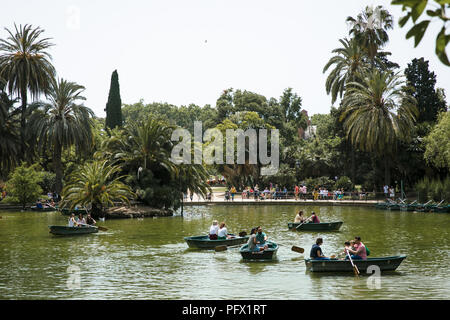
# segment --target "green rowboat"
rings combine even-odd
[[[246,244],[239,249],[241,250],[239,250],[241,254],[243,259],[248,261],[261,260],[275,260],[276,258],[277,252],[279,245],[274,242],[270,241],[266,241],[266,244],[268,244],[268,249],[258,252],[253,252],[248,249],[248,244]]]
[[[210,240],[208,235],[198,236],[184,237],[184,239],[190,248],[205,249],[213,249],[217,246],[224,246],[222,245],[230,246],[239,245],[244,243],[248,241],[249,237],[247,236],[240,237],[233,234],[228,234],[235,238],[227,239]]]
[[[66,208],[63,208],[58,210],[64,215],[68,215],[67,216],[72,214],[73,212],[76,215],[82,214],[85,215],[88,213],[87,210],[83,209],[74,210],[70,210]]]
[[[354,271],[351,263],[349,260],[339,260],[335,259],[327,260],[321,260],[305,259],[305,262],[307,270],[313,272],[346,272],[350,273]],[[366,260],[357,260],[353,259],[353,262],[361,273],[367,271],[369,267],[373,266],[378,267],[380,271],[395,271],[401,263],[407,256],[401,255],[403,256],[394,256],[375,258],[369,258]],[[369,270],[369,273],[373,273],[373,271]]]
[[[49,232],[55,235],[79,235],[83,234],[96,233],[98,232],[98,228],[93,226],[70,227],[66,226],[49,226],[50,231]]]
[[[305,223],[300,226],[298,230],[297,227],[301,223],[288,223],[288,228],[292,230],[307,231],[335,231],[339,230],[343,223],[342,221],[337,221],[339,222],[318,223]]]

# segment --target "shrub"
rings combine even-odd
[[[351,191],[353,188],[353,184],[349,177],[345,176],[341,176],[337,181],[335,184],[335,189],[339,189],[343,188],[345,192],[346,191]]]
[[[7,190],[9,195],[7,201],[7,202],[12,203],[21,204],[24,210],[27,204],[35,202],[39,197],[42,193],[42,189],[39,185],[42,181],[43,173],[36,170],[37,166],[36,164],[28,167],[27,164],[23,164],[18,167],[12,172],[8,181],[7,182]]]

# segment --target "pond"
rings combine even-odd
[[[184,217],[177,215],[172,217],[117,220],[108,220],[101,223],[109,231],[70,237],[59,237],[49,234],[48,225],[66,225],[66,217],[57,212],[0,212],[0,299],[271,299],[450,299],[449,259],[450,255],[450,215],[433,213],[392,212],[363,207],[304,206],[300,205],[217,205],[185,207]],[[344,241],[358,235],[370,249],[371,257],[388,256],[402,254],[408,256],[395,272],[383,273],[377,283],[369,273],[356,278],[353,274],[318,274],[307,271],[304,261],[317,237],[322,237],[324,241],[322,248],[325,255],[337,254],[342,250]],[[227,222],[229,232],[249,231],[251,227],[261,225],[269,238],[279,244],[278,259],[273,262],[243,262],[237,246],[221,252],[189,249],[182,237],[206,234],[213,219]],[[287,223],[291,222],[299,209],[305,210],[308,216],[313,209],[323,222],[344,221],[339,232],[298,232],[288,230]],[[304,255],[290,250],[293,245],[305,248]]]

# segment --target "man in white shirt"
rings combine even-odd
[[[218,221],[216,220],[214,220],[210,228],[209,235],[210,240],[217,240],[218,236],[219,227],[218,225]]]

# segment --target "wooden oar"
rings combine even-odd
[[[299,224],[296,228],[296,230],[298,230],[300,226],[307,222],[308,220],[312,218],[312,216],[311,216],[308,218],[303,222]]]
[[[99,230],[104,231],[108,231],[108,229],[104,227],[92,225],[80,223],[76,223],[79,225],[83,225],[91,227],[97,227]]]
[[[294,246],[292,246],[291,250],[299,253],[304,253],[304,249],[300,247]]]
[[[220,246],[216,246],[215,249],[216,252],[222,251],[226,251],[227,250],[227,246],[226,245],[222,245]]]
[[[353,267],[353,268],[355,275],[357,275],[358,276],[360,272],[359,271],[356,265],[354,264],[352,259],[347,249],[346,248],[346,252]]]

